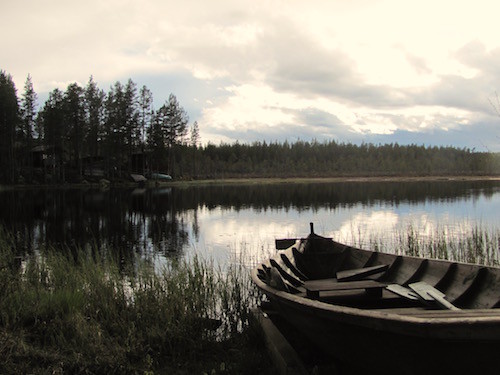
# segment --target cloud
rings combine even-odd
[[[423,58],[410,53],[406,53],[406,58],[409,64],[415,69],[418,74],[432,74],[432,70],[427,64],[426,60]]]
[[[465,136],[481,130],[489,136],[499,120],[489,101],[500,87],[500,45],[496,37],[496,6],[489,1],[461,2],[423,0],[412,5],[395,1],[291,1],[271,0],[248,3],[226,0],[203,2],[188,0],[182,2],[151,0],[137,2],[130,0],[90,1],[77,3],[60,0],[45,2],[30,0],[7,0],[2,6],[0,22],[5,30],[16,30],[0,41],[3,69],[13,75],[18,89],[23,87],[25,76],[31,73],[39,97],[57,87],[64,89],[71,82],[86,83],[91,74],[105,90],[115,81],[131,78],[141,86],[145,84],[153,90],[157,107],[172,92],[176,94],[193,121],[198,120],[203,141],[240,141],[296,139],[337,139],[341,141],[424,140],[432,136],[458,145],[469,144]]]

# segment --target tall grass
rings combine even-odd
[[[19,260],[10,235],[0,230],[0,359],[0,373],[187,373],[270,373],[272,368],[261,344],[263,340],[250,312],[255,298],[247,273],[236,266],[220,272],[211,262],[196,258],[189,261],[178,260],[158,271],[151,260],[136,257],[134,265],[124,269],[119,260],[107,253],[80,251],[70,254],[51,248],[38,255]]]
[[[370,237],[369,242],[369,246],[373,249],[379,251],[407,255],[432,258],[494,266],[500,266],[500,229],[485,228],[478,225],[462,229],[458,232],[440,228],[431,233],[423,234],[416,230],[414,226],[410,225],[405,229],[395,234],[392,239],[382,238],[375,236]]]
[[[71,251],[67,249],[46,249],[37,254],[19,258],[13,237],[0,228],[0,373],[82,373],[165,374],[274,373],[263,346],[262,334],[256,322],[252,319],[251,308],[256,305],[260,297],[250,279],[246,265],[254,252],[239,254],[241,260],[221,269],[208,260],[194,256],[190,260],[176,259],[159,269],[157,260],[137,256],[126,266],[114,255],[120,252],[91,249]],[[392,240],[371,237],[369,246],[375,250],[394,253],[495,265],[499,264],[500,231],[474,227],[462,231],[461,236],[442,229],[424,236],[411,225],[394,235]]]

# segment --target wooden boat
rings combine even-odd
[[[252,280],[269,299],[274,309],[297,330],[307,337],[314,347],[337,361],[354,367],[363,373],[406,374],[495,374],[500,373],[500,328],[500,268],[374,252],[345,245],[315,234],[311,223],[311,233],[306,239],[276,240],[277,254],[252,270]]]

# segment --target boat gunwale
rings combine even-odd
[[[479,340],[488,341],[498,341],[499,333],[499,328],[491,329],[495,326],[500,327],[500,308],[497,315],[466,317],[467,311],[479,312],[479,309],[452,311],[446,311],[453,316],[439,317],[417,316],[399,312],[383,311],[375,309],[371,310],[333,304],[311,299],[276,289],[264,283],[257,275],[257,266],[251,271],[251,276],[256,285],[272,300],[277,298],[279,303],[292,304],[298,309],[310,309],[309,314],[316,316],[320,315],[325,319],[333,321],[339,324],[347,324],[364,328],[423,338],[433,338],[457,340],[464,339],[470,340],[473,335]],[[454,332],[454,328],[468,328],[464,338]],[[495,309],[485,309],[490,312]],[[439,310],[426,310],[435,312]]]

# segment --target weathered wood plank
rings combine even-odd
[[[434,310],[423,307],[408,307],[406,308],[389,308],[373,309],[373,311],[391,314],[411,316],[426,318],[458,318],[456,319],[465,318],[475,318],[500,317],[500,309],[472,309],[450,310]]]
[[[318,298],[320,293],[324,291],[334,291],[357,290],[364,290],[374,296],[377,295],[381,295],[382,289],[386,287],[387,284],[381,283],[373,280],[369,280],[345,282],[339,282],[335,279],[324,279],[322,280],[313,280],[304,282],[304,286],[306,290],[307,296],[313,298]]]
[[[337,272],[336,276],[338,281],[342,281],[343,282],[361,280],[369,276],[384,272],[388,269],[387,263],[382,265],[378,265],[374,266],[355,269],[346,270]]]
[[[252,312],[262,327],[265,339],[266,345],[268,349],[279,374],[305,375],[309,373],[305,367],[297,352],[294,349],[269,317],[267,312],[265,313],[259,309]]]
[[[445,295],[437,290],[433,289],[428,291],[427,290],[427,294],[434,298],[437,303],[442,307],[451,310],[460,310],[459,308],[455,306],[450,302],[445,299]]]
[[[303,282],[297,278],[285,267],[284,267],[278,263],[279,262],[272,258],[270,260],[271,265],[276,269],[277,269],[283,278],[292,284],[296,287],[300,286],[304,283]]]
[[[451,303],[445,299],[445,294],[428,284],[424,282],[418,282],[409,285],[410,289],[411,289],[422,299],[427,302],[436,302],[440,307],[445,308],[451,310],[460,310]]]
[[[292,259],[288,259],[290,258],[285,254],[283,252],[280,256],[283,262],[297,278],[303,281],[308,279],[306,275],[298,269],[297,265],[296,265],[292,254]]]
[[[419,299],[416,293],[414,292],[410,289],[405,287],[398,284],[391,284],[386,287],[386,289],[402,297],[412,300],[417,300]]]

